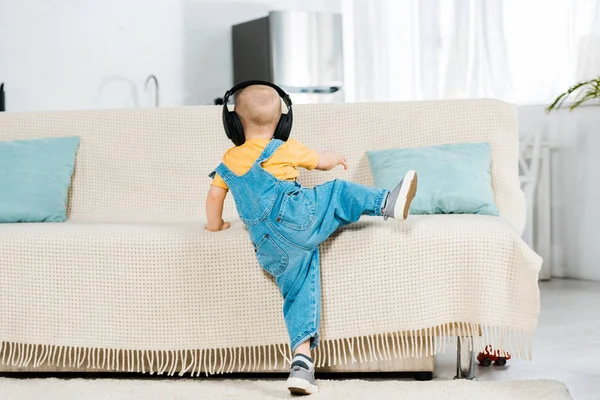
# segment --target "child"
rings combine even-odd
[[[407,218],[410,204],[416,193],[417,177],[414,171],[407,172],[400,184],[391,191],[376,189],[341,180],[331,181],[311,189],[301,187],[296,181],[298,175],[297,166],[307,169],[330,170],[341,164],[347,170],[346,160],[343,156],[330,152],[317,153],[293,139],[283,141],[273,137],[287,138],[291,124],[291,101],[281,89],[267,82],[261,84],[237,85],[225,97],[240,89],[235,101],[235,112],[241,123],[239,137],[232,136],[226,119],[229,111],[224,108],[224,120],[227,134],[237,145],[225,153],[222,164],[211,175],[213,179],[206,203],[207,221],[206,230],[219,231],[229,228],[230,224],[222,220],[223,204],[228,190],[232,191],[238,212],[248,229],[260,266],[273,276],[284,298],[283,312],[294,355],[287,384],[290,391],[297,394],[312,394],[318,391],[314,375],[314,366],[310,351],[318,345],[320,314],[320,280],[319,245],[340,227],[358,221],[361,215],[383,216],[403,220]],[[288,106],[288,115],[282,115],[280,94]],[[287,132],[281,130],[289,116]]]

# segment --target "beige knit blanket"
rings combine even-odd
[[[0,140],[73,135],[82,137],[69,203],[70,220],[63,224],[0,224],[0,355],[3,365],[63,365],[147,372],[173,373],[177,370],[195,373],[255,369],[289,359],[289,347],[281,310],[282,300],[274,281],[258,267],[246,232],[229,201],[225,213],[234,220],[232,229],[214,235],[203,230],[204,198],[210,181],[207,176],[228,146],[220,124],[220,111],[216,106],[168,109],[10,114],[0,116]],[[322,343],[316,354],[318,365],[359,362],[366,358],[420,357],[442,351],[448,337],[458,334],[475,336],[477,349],[488,343],[521,358],[529,358],[531,337],[536,325],[539,308],[537,276],[542,260],[519,238],[524,222],[524,202],[517,175],[517,133],[514,107],[495,100],[410,103],[310,105],[295,107],[294,137],[315,149],[344,152],[351,166],[349,171],[303,173],[302,181],[309,185],[338,177],[370,185],[371,177],[364,151],[392,147],[409,147],[458,142],[489,141],[492,149],[492,183],[501,218],[466,215],[415,216],[405,223],[368,218],[337,233],[322,246]]]

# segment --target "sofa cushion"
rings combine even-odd
[[[490,171],[490,151],[488,143],[457,143],[444,145],[413,148],[380,150],[367,152],[375,186],[390,190],[394,188],[407,171],[412,169],[417,171],[419,184],[416,196],[411,204],[410,210],[412,214],[471,214],[498,215],[491,184]]]
[[[66,219],[67,199],[67,194],[71,181],[79,141],[79,137],[71,137],[57,138],[53,137],[34,140],[0,141],[0,223],[21,222],[62,222]]]

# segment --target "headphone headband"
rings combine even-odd
[[[276,91],[287,107],[287,114],[282,114],[275,130],[273,137],[286,142],[291,132],[293,119],[292,106],[292,102],[288,94],[278,86],[270,82],[258,80],[250,80],[239,83],[227,91],[223,97],[223,110],[222,114],[224,127],[227,137],[237,146],[242,145],[245,141],[245,134],[240,119],[235,111],[229,111],[227,104],[230,97],[239,91],[249,86],[256,85],[262,85],[270,87]]]
[[[237,92],[249,86],[256,85],[261,85],[268,86],[276,90],[279,95],[287,106],[288,110],[291,108],[292,103],[290,98],[288,94],[282,89],[278,86],[272,83],[267,81],[257,80],[249,80],[237,84],[230,89],[226,92],[223,98],[224,105],[226,106],[228,101],[229,97],[233,95]]]

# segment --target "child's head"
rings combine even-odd
[[[282,104],[281,99],[276,90],[268,86],[262,85],[251,85],[238,92],[235,99],[235,111],[239,117],[243,127],[246,139],[272,138],[281,116],[282,110]]]

